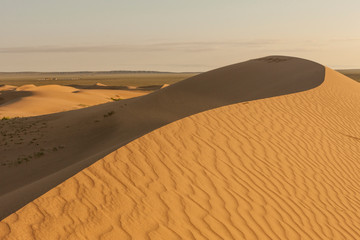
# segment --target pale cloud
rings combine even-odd
[[[81,46],[32,46],[12,47],[0,48],[0,53],[57,53],[96,52],[146,52],[169,51],[195,52],[208,51],[213,51],[218,49],[227,48],[254,47],[260,47],[279,44],[280,40],[245,40],[243,41],[235,41],[203,42],[199,41],[195,42],[163,42],[147,44],[131,44],[103,45]]]
[[[72,45],[62,46],[58,45],[44,46],[0,47],[0,71],[20,71],[27,70],[50,71],[75,71],[81,69],[109,70],[113,69],[179,71],[204,71],[253,58],[271,55],[283,55],[296,56],[313,60],[331,67],[355,68],[360,59],[357,54],[359,41],[355,38],[331,39],[287,39],[250,39],[218,41],[164,41],[159,40],[141,44],[133,43],[94,45]]]

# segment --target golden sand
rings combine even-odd
[[[107,156],[64,182],[0,222],[0,236],[4,239],[360,239],[360,184],[360,85],[327,67],[325,81],[319,87],[303,92],[229,105],[190,116],[172,123],[137,139]]]

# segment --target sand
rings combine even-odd
[[[2,155],[0,162],[0,205],[5,207],[0,208],[0,220],[12,213],[86,167],[135,139],[169,123],[200,112],[231,104],[307,90],[320,85],[324,80],[325,69],[322,65],[302,59],[287,57],[268,57],[232,65],[204,73],[141,97],[108,103],[82,109],[36,117],[0,121],[0,151]]]
[[[1,221],[0,226],[0,236],[7,239],[266,239],[360,239],[360,205],[358,199],[360,156],[360,127],[357,123],[360,118],[360,84],[326,67],[324,79],[321,68],[304,60],[287,58],[294,66],[281,78],[273,72],[290,65],[280,57],[265,58],[268,65],[268,72],[259,71],[250,78],[248,74],[240,87],[226,85],[234,72],[231,68],[229,79],[224,74],[221,81],[228,94],[205,88],[214,96],[185,94],[186,98],[175,98],[177,106],[185,107],[176,112],[178,119],[128,143],[75,175]],[[160,99],[172,88],[172,96],[192,81],[194,94],[200,87],[202,76],[177,86],[176,84],[140,98],[127,100],[129,105],[140,106],[141,99]],[[23,185],[12,190],[12,197],[17,196],[14,192],[32,195],[35,188]],[[118,103],[112,103],[69,112],[73,115],[91,110],[95,112]],[[106,118],[109,125],[127,123],[117,113]],[[25,172],[25,168],[35,166],[35,160],[27,165],[10,168]],[[255,69],[266,70],[255,60],[247,63]],[[193,108],[189,107],[184,99],[193,100],[197,97],[205,101],[193,101]],[[216,71],[204,78],[217,80]],[[176,118],[169,114],[165,120],[163,115],[160,122]],[[0,200],[11,208],[3,194]],[[124,130],[124,136],[118,135],[118,140],[130,135]],[[235,91],[241,94],[244,99],[236,98]],[[181,118],[186,110],[192,114]],[[136,130],[138,135],[147,129]],[[306,73],[301,65],[311,70]],[[42,165],[44,170],[49,170],[49,166]],[[220,88],[213,82],[212,88]],[[48,174],[44,179],[52,181]],[[154,118],[150,122],[155,127]],[[40,158],[37,163],[44,161]]]
[[[7,85],[0,87],[0,118],[5,117],[22,117],[35,116],[78,109],[120,99],[126,99],[141,96],[149,93],[151,91],[131,90],[121,90],[95,89],[98,87],[106,87],[102,84],[98,83],[91,89],[79,89],[72,87],[56,85],[34,86],[36,85],[26,85],[18,87]]]

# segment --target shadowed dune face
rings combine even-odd
[[[31,93],[31,92],[22,91],[4,90],[0,92],[0,105],[6,104],[10,104],[17,101],[22,98],[25,97],[33,95]]]
[[[253,60],[233,65],[198,75],[145,96],[101,105],[79,110],[38,117],[12,120],[8,123],[0,123],[0,130],[6,131],[3,141],[7,143],[0,146],[3,155],[0,168],[0,205],[4,206],[0,211],[0,216],[5,217],[84,168],[133,140],[155,129],[188,116],[211,109],[227,105],[308,90],[320,85],[324,80],[325,67],[313,62],[296,58],[276,56]],[[18,140],[19,131],[28,137]],[[14,136],[17,141],[10,142],[9,136]]]
[[[360,160],[360,93],[359,84],[330,69],[326,69],[325,82],[319,87],[304,92],[229,105],[194,115],[172,123],[131,142],[87,168],[3,220],[0,224],[0,236],[6,239],[57,239],[251,239],[360,239],[360,205],[358,199]]]

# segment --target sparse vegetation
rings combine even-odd
[[[78,104],[79,107],[89,107],[89,105],[83,104]]]
[[[1,121],[4,121],[12,119],[17,119],[21,118],[17,116],[12,118],[10,117],[5,116],[1,118]]]
[[[37,157],[38,158],[44,155],[44,152],[40,151],[35,153],[34,152],[34,157]]]
[[[106,114],[104,114],[104,118],[108,117],[114,114],[115,112],[116,111],[111,111]]]
[[[27,163],[27,162],[31,160],[29,159],[33,157],[31,156],[23,156],[19,157],[15,160],[14,161],[10,161],[2,162],[0,165],[1,166],[5,166],[10,167],[17,166],[25,162]]]

